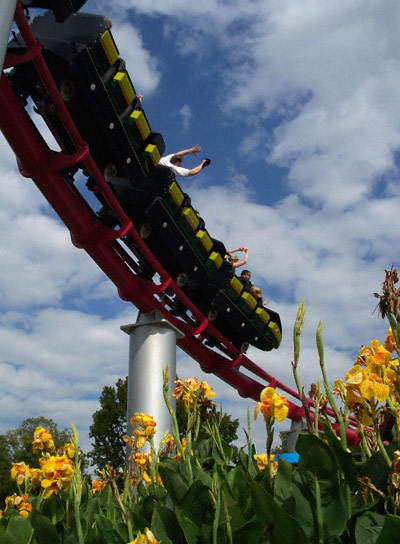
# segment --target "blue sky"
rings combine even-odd
[[[387,326],[373,313],[377,302],[372,293],[379,290],[386,269],[398,265],[400,109],[400,49],[398,41],[400,6],[391,0],[352,1],[333,0],[328,4],[319,1],[205,0],[200,3],[173,1],[116,0],[112,3],[89,0],[83,10],[112,17],[112,31],[136,90],[144,94],[143,105],[153,130],[163,133],[168,153],[200,144],[213,163],[199,175],[181,183],[206,221],[209,232],[230,247],[249,246],[249,269],[282,319],[284,334],[280,349],[269,354],[250,349],[249,356],[277,378],[291,385],[292,329],[299,303],[305,298],[307,310],[299,371],[306,389],[319,378],[315,336],[318,320],[322,320],[329,379],[343,378],[361,345],[385,336]],[[114,287],[83,251],[73,248],[65,227],[59,222],[33,184],[17,173],[14,159],[4,140],[0,140],[0,227],[3,234],[0,241],[0,433],[16,426],[26,417],[40,415],[51,417],[62,427],[76,422],[84,450],[90,447],[88,431],[103,385],[112,385],[128,371],[128,338],[118,327],[136,320],[135,308],[119,300]],[[254,403],[242,398],[218,379],[203,374],[197,364],[178,351],[178,372],[181,377],[195,375],[210,382],[217,391],[217,400],[245,426],[247,406],[254,407]],[[262,423],[257,423],[253,435],[261,449],[264,440]],[[184,161],[189,168],[198,164],[198,159],[190,156]]]

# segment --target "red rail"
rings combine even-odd
[[[70,231],[73,243],[86,251],[117,287],[121,298],[134,304],[140,311],[149,312],[156,308],[172,324],[182,331],[185,336],[176,342],[185,352],[199,363],[203,371],[214,374],[237,390],[241,396],[258,401],[263,388],[271,386],[292,397],[296,402],[289,401],[289,419],[298,420],[305,416],[297,392],[291,389],[258,366],[242,353],[217,331],[182,292],[165,269],[160,264],[135,229],[108,186],[91,155],[89,147],[82,139],[61,97],[41,52],[41,46],[33,35],[19,1],[15,13],[15,21],[28,51],[24,55],[6,54],[5,68],[32,61],[51,99],[53,105],[75,146],[76,152],[70,155],[50,150],[38,131],[32,120],[13,92],[3,72],[0,81],[0,128],[16,156],[21,172],[26,176],[31,177],[42,193]],[[102,225],[82,195],[71,182],[63,178],[61,169],[83,162],[98,188],[118,217],[121,227],[116,231]],[[129,234],[137,248],[160,277],[159,285],[137,276],[135,261],[118,241],[124,234]],[[173,316],[167,308],[160,297],[167,289],[178,295],[197,322],[186,322]],[[201,334],[205,331],[210,332],[220,343],[220,353],[203,344]],[[351,419],[350,427],[347,432],[349,443],[354,444],[358,442],[355,419]],[[310,409],[314,406],[313,400],[307,399]],[[332,409],[328,414],[334,416]],[[248,371],[244,374],[242,367]]]

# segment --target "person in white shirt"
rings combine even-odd
[[[201,163],[198,166],[191,169],[184,168],[182,167],[183,157],[189,154],[193,154],[196,156],[198,152],[202,151],[201,146],[197,145],[192,148],[176,152],[176,153],[165,156],[160,159],[159,164],[170,167],[174,172],[177,177],[185,177],[197,175],[201,170],[211,162],[210,159],[202,159]]]

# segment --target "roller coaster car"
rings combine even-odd
[[[50,10],[54,13],[55,18],[57,22],[62,22],[66,20],[71,14],[77,11],[82,7],[86,0],[21,0],[22,6],[29,8],[33,7],[42,8]]]
[[[269,309],[259,308],[254,297],[243,289],[230,264],[224,258],[227,251],[222,243],[210,237],[203,221],[192,208],[189,196],[184,194],[175,179],[172,170],[157,164],[165,148],[163,136],[152,131],[108,27],[108,20],[102,16],[79,13],[72,15],[62,24],[57,24],[53,14],[49,12],[34,19],[31,28],[35,36],[43,45],[43,54],[62,97],[81,135],[89,144],[90,152],[126,213],[152,252],[190,299],[227,339],[243,351],[251,344],[262,350],[270,350],[279,346],[281,338],[281,326],[279,315]],[[24,100],[31,96],[38,111],[43,117],[64,153],[72,154],[76,151],[31,63],[13,69],[8,76],[15,93]],[[89,178],[88,185],[104,206],[97,215],[103,224],[113,229],[120,222],[94,181]],[[24,50],[25,45],[19,35],[10,42],[8,49],[15,53]],[[132,249],[132,241],[126,236],[125,241]]]
[[[130,216],[149,247],[161,263],[173,276],[188,297],[205,316],[236,346],[243,351],[249,343],[262,350],[270,350],[279,346],[281,338],[281,324],[277,313],[257,306],[257,300],[248,292],[244,291],[244,287],[235,275],[232,265],[224,259],[226,251],[222,243],[209,237],[204,224],[194,211],[178,184],[173,178],[171,170],[159,165],[153,172],[157,182],[141,185],[140,191],[129,184],[129,180],[120,180],[111,182],[114,191],[125,212]],[[185,313],[186,308],[176,300],[175,314]],[[145,214],[140,208],[145,208]],[[152,198],[151,204],[146,206]]]
[[[133,183],[148,176],[166,149],[161,133],[152,132],[125,67],[125,62],[119,58],[119,53],[108,27],[108,20],[102,16],[82,13],[75,14],[62,24],[57,24],[52,13],[48,13],[33,20],[31,27],[33,33],[43,47],[43,55],[65,103],[82,137],[89,145],[92,155],[107,181],[120,177],[128,178]],[[75,150],[66,131],[32,67],[24,65],[13,70],[9,78],[16,94],[32,97],[39,112],[43,117],[63,152],[72,154]],[[25,46],[19,34],[9,44],[9,50],[15,52]]]

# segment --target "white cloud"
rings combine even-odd
[[[144,46],[140,31],[132,25],[117,18],[114,21],[112,32],[119,49],[120,55],[126,62],[127,69],[136,90],[137,94],[141,93],[144,95],[151,95],[157,87],[161,76],[159,64],[157,60]]]
[[[184,132],[185,131],[189,129],[192,116],[191,108],[188,104],[184,104],[179,111],[179,114],[181,117]]]

